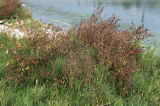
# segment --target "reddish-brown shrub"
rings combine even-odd
[[[74,85],[77,80],[81,79],[83,84],[84,83],[91,81],[93,71],[95,66],[94,64],[94,60],[90,54],[89,47],[85,46],[83,42],[75,38],[73,38],[69,34],[65,36],[56,37],[56,40],[55,38],[51,38],[49,39],[47,35],[42,31],[36,31],[38,32],[33,32],[34,36],[33,36],[19,40],[11,38],[2,41],[7,42],[7,40],[11,43],[9,47],[4,43],[0,42],[4,45],[3,50],[4,51],[8,51],[8,52],[11,56],[11,57],[7,65],[8,69],[6,70],[5,71],[5,75],[7,80],[12,81],[18,83],[25,82],[23,83],[30,82],[34,82],[38,79],[39,80],[43,83],[43,82],[48,81],[52,83],[67,83],[71,80],[70,79],[74,82],[72,84]]]
[[[60,48],[61,53],[65,54],[66,57],[65,60],[64,65],[63,63],[64,69],[63,67],[64,78],[67,80],[71,80],[73,85],[75,85],[75,82],[79,80],[80,80],[82,84],[90,83],[93,79],[94,72],[96,65],[95,59],[93,57],[91,53],[93,51],[91,51],[92,49],[88,47],[88,46],[84,44],[84,42],[79,39],[75,38],[72,38],[70,34],[69,33],[67,40],[70,37],[71,40],[67,42],[65,41],[62,42],[61,46],[63,45],[65,46],[61,47]],[[77,37],[76,35],[75,37]],[[65,53],[64,52],[65,50]]]
[[[10,18],[13,14],[14,16],[15,9],[22,4],[18,1],[20,0],[1,0],[0,3],[1,4],[0,7],[0,18]]]
[[[112,77],[105,79],[115,82],[117,88],[119,92],[123,92],[123,94],[127,94],[132,87],[132,72],[138,68],[137,64],[137,60],[142,52],[142,48],[139,43],[146,37],[150,35],[144,27],[134,28],[133,26],[129,29],[123,30],[119,30],[117,22],[120,20],[115,17],[111,17],[110,19],[106,20],[99,19],[100,11],[91,16],[89,20],[85,22],[80,23],[75,29],[73,29],[66,35],[57,36],[57,38],[49,38],[43,31],[37,30],[31,31],[31,36],[22,40],[12,39],[8,42],[11,42],[13,46],[8,48],[3,49],[8,52],[11,56],[10,60],[8,64],[8,70],[5,71],[6,79],[19,83],[20,82],[36,82],[34,81],[40,78],[41,82],[48,81],[54,83],[54,82],[65,83],[67,84],[71,79],[74,85],[76,81],[80,79],[80,82],[87,83],[92,81],[98,78],[96,74],[95,69],[99,65],[105,67],[105,72],[100,72],[104,79],[108,73]],[[95,51],[92,56],[92,50]],[[5,43],[2,44],[5,45]]]
[[[139,44],[141,40],[150,35],[150,34],[146,32],[149,31],[142,26],[135,28],[133,26],[129,29],[123,30],[123,31],[118,29],[119,24],[118,26],[117,22],[120,20],[115,17],[112,17],[107,20],[103,20],[99,17],[102,11],[103,10],[101,10],[96,13],[92,15],[88,21],[84,22],[77,26],[77,37],[81,39],[87,44],[95,48],[100,61],[105,65],[107,71],[112,75],[112,79],[116,84],[117,88],[124,93],[127,93],[130,88],[131,88],[132,82],[132,71],[137,69],[136,62],[137,59],[139,54],[142,53],[142,48]]]

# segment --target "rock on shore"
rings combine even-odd
[[[15,24],[2,23],[4,22],[1,20],[0,21],[0,33],[6,33],[13,37],[20,38],[27,37],[30,33],[30,31],[29,31],[24,28],[23,27],[25,22],[21,21],[23,22],[15,22]],[[60,35],[66,35],[66,32],[68,32],[59,27],[56,27],[51,24],[43,24],[43,28],[42,29],[48,37],[56,37]]]
[[[19,29],[15,29],[7,26],[3,24],[1,25],[0,26],[0,33],[6,33],[12,36],[17,38],[21,38],[24,37],[25,33],[24,35],[24,32],[20,31]]]

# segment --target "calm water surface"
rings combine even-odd
[[[159,40],[160,42],[160,0],[21,0],[32,12],[33,17],[45,23],[51,23],[55,25],[63,27],[64,29],[68,29],[69,28],[73,25],[78,23],[81,19],[86,19],[92,14],[95,9],[104,7],[104,10],[102,16],[109,17],[110,17],[114,14],[121,19],[120,23],[124,26],[125,26],[132,23],[132,22],[137,25],[142,25],[144,23],[145,27],[149,28],[151,32],[155,35],[157,36],[153,37],[152,36],[152,41],[155,40]]]

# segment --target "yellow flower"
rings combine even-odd
[[[3,43],[2,45],[1,43],[1,50],[4,46]]]
[[[11,63],[9,62],[5,65],[7,66]]]
[[[8,54],[8,50],[6,50],[5,54]]]
[[[18,50],[22,49],[21,48],[21,44],[19,42],[18,44]]]
[[[31,68],[28,66],[27,65],[26,70],[29,70]]]

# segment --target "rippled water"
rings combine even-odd
[[[155,39],[160,39],[159,34],[160,36],[160,0],[21,0],[32,12],[33,13],[33,17],[45,23],[52,23],[56,25],[60,26],[66,29],[71,27],[74,24],[78,23],[81,19],[85,19],[89,17],[93,12],[95,9],[104,7],[104,11],[102,15],[106,17],[110,17],[114,14],[121,19],[120,23],[125,26],[133,22],[133,23],[137,25],[141,25],[143,24],[148,28],[149,28],[152,33],[156,35],[157,36],[152,38]]]

